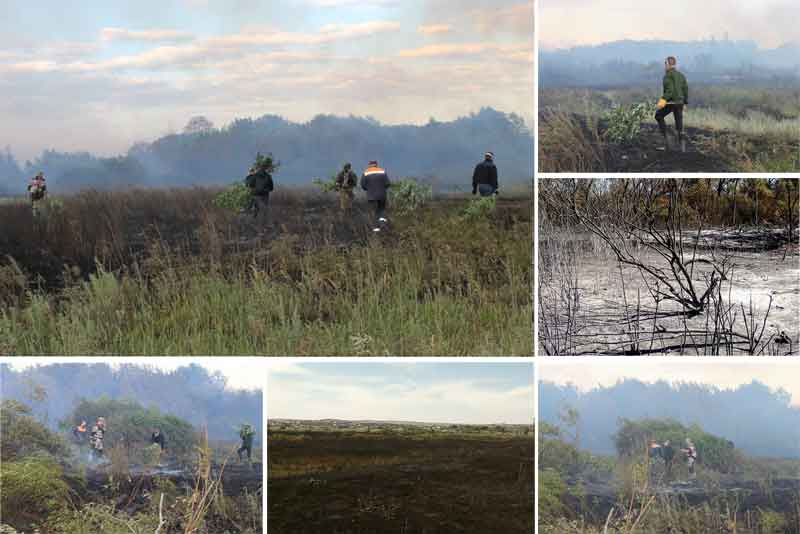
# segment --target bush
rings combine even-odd
[[[481,197],[470,199],[467,206],[462,213],[469,219],[484,218],[491,214],[496,208],[496,195],[492,195],[487,197]]]
[[[643,456],[646,452],[647,443],[651,439],[661,442],[669,439],[676,450],[676,459],[680,457],[678,450],[684,447],[686,438],[692,439],[697,450],[698,462],[705,467],[725,473],[732,472],[737,466],[740,460],[733,443],[729,441],[710,434],[704,431],[697,425],[687,427],[673,420],[667,419],[649,419],[634,421],[623,419],[620,428],[614,436],[615,445],[620,457],[632,457]]]
[[[67,506],[69,502],[69,487],[62,479],[62,469],[54,460],[41,457],[32,457],[18,461],[4,461],[0,467],[0,486],[3,490],[0,499],[0,508],[3,512],[3,521],[18,529],[26,529],[52,512]]]
[[[137,450],[139,457],[130,459],[139,463],[146,463],[152,460],[152,452],[146,447],[131,447],[132,444],[149,444],[152,428],[160,428],[166,439],[166,454],[174,455],[180,460],[187,459],[193,451],[197,441],[197,435],[191,424],[177,417],[162,413],[156,408],[145,408],[133,400],[118,400],[102,397],[94,401],[82,400],[65,420],[64,426],[70,425],[74,421],[86,420],[91,425],[99,417],[105,417],[107,426],[106,439],[106,446],[110,451],[116,443],[125,443],[129,450]]]
[[[156,513],[140,513],[132,517],[128,516],[124,511],[116,511],[112,506],[96,503],[90,503],[79,510],[65,510],[50,517],[47,523],[47,531],[51,532],[75,534],[152,534],[158,526],[159,522]]]
[[[330,192],[334,192],[338,190],[336,179],[337,175],[333,174],[328,180],[324,180],[317,178],[313,179],[312,182],[315,186],[319,187],[321,191],[325,193]]]
[[[67,447],[62,438],[49,430],[30,415],[31,411],[29,407],[14,400],[4,400],[0,406],[0,455],[5,463],[34,454],[43,453],[58,457],[67,456]]]
[[[242,183],[234,183],[227,189],[218,194],[212,202],[218,207],[239,213],[248,209],[252,202],[252,196],[246,185]]]
[[[603,119],[607,120],[609,124],[605,134],[606,139],[614,143],[621,144],[632,142],[639,135],[641,128],[641,124],[650,113],[651,109],[650,105],[646,103],[641,103],[630,106],[617,106],[603,115]]]
[[[417,210],[424,206],[426,202],[432,199],[433,193],[430,185],[420,183],[414,179],[407,178],[393,183],[389,195],[392,210],[401,214],[412,212]]]

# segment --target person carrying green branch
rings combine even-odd
[[[243,424],[240,429],[239,436],[242,441],[242,443],[237,452],[240,462],[242,459],[244,451],[247,453],[248,462],[251,461],[253,441],[254,441],[255,431],[251,425],[247,424]]]
[[[261,213],[266,213],[268,206],[270,193],[274,190],[274,183],[271,173],[275,172],[276,166],[271,156],[264,156],[258,154],[254,165],[250,168],[248,176],[245,179],[245,183],[250,192],[252,200],[251,207],[254,217],[258,218]]]
[[[671,56],[665,60],[665,74],[663,78],[663,90],[662,97],[658,103],[655,117],[664,140],[666,150],[671,150],[665,118],[670,114],[674,114],[677,139],[682,151],[686,150],[685,140],[683,136],[683,114],[685,106],[689,104],[689,89],[686,77],[677,70],[677,61],[675,57]]]

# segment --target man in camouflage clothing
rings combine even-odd
[[[242,441],[242,446],[236,451],[241,462],[243,454],[246,451],[248,462],[251,461],[252,449],[255,433],[255,431],[251,425],[247,424],[243,424],[240,429],[239,436]]]
[[[91,454],[94,460],[99,460],[104,457],[104,437],[106,429],[105,418],[101,417],[98,417],[97,421],[92,428],[89,442]]]
[[[347,216],[351,215],[354,195],[354,190],[358,182],[358,178],[356,174],[352,169],[351,163],[346,163],[342,171],[340,171],[336,178],[336,188],[339,194],[340,208],[343,215]]]
[[[274,189],[274,183],[271,174],[274,170],[274,164],[271,157],[264,157],[259,154],[257,157],[256,163],[250,170],[248,175],[245,180],[246,185],[250,191],[252,198],[252,208],[255,219],[261,214],[267,212],[270,194]]]

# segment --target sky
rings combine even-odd
[[[653,383],[663,380],[671,383],[688,382],[713,385],[721,389],[733,389],[757,380],[773,389],[783,388],[792,395],[792,405],[800,407],[800,361],[772,359],[766,365],[764,359],[731,362],[722,360],[713,361],[690,359],[685,362],[655,358],[648,359],[612,358],[604,358],[601,360],[573,359],[557,362],[550,360],[540,362],[538,367],[539,379],[561,385],[572,384],[582,392],[586,392],[599,386],[609,387],[625,379],[635,379],[647,383]]]
[[[529,363],[428,362],[376,363],[347,362],[301,363],[284,361],[271,363],[267,391],[267,399],[268,418],[317,420],[322,419],[407,421],[473,424],[531,424],[534,419],[533,394],[533,365]]]
[[[218,357],[192,358],[189,363],[186,359],[170,357],[140,357],[136,358],[122,357],[116,358],[46,357],[28,358],[16,357],[14,358],[0,358],[0,363],[8,363],[12,369],[17,371],[35,365],[43,365],[59,363],[103,363],[114,367],[120,364],[136,364],[150,366],[166,371],[172,371],[180,367],[184,367],[191,363],[199,365],[213,373],[218,371],[228,379],[227,384],[230,389],[263,389],[266,381],[265,363],[257,358]]]
[[[800,42],[796,21],[800,13],[800,3],[796,0],[671,0],[667,3],[653,0],[539,0],[539,46],[546,49],[572,47],[578,45],[594,45],[612,41],[659,39],[685,41],[704,39],[714,36],[720,40],[727,33],[732,40],[753,40],[762,48],[775,48],[791,42]]]
[[[122,154],[135,142],[150,141],[165,134],[179,132],[192,116],[204,115],[221,127],[236,118],[276,114],[295,121],[305,121],[320,113],[371,116],[385,123],[425,123],[432,117],[445,122],[487,106],[533,118],[533,0],[191,0],[81,1],[80,6],[59,0],[18,1],[0,0],[0,148],[8,146],[21,162],[37,155],[45,148],[110,155]]]

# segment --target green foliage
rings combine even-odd
[[[779,534],[787,532],[788,524],[786,517],[781,513],[770,510],[761,510],[760,513],[759,522],[762,534]]]
[[[109,450],[115,443],[136,444],[149,444],[151,433],[155,428],[160,428],[167,441],[167,452],[175,455],[180,459],[188,458],[197,443],[197,434],[191,424],[177,417],[163,413],[157,408],[145,408],[135,401],[111,399],[105,396],[95,400],[81,400],[66,420],[68,425],[73,421],[86,420],[91,425],[99,417],[106,417],[106,446]],[[143,462],[154,459],[144,457],[150,451],[145,447],[131,447],[144,456],[135,459]]]
[[[323,192],[333,192],[338,191],[338,187],[336,183],[337,174],[335,173],[327,180],[323,180],[319,178],[312,179],[312,183],[316,186]]]
[[[629,143],[636,139],[640,132],[641,128],[641,124],[650,114],[652,106],[644,102],[628,106],[620,105],[615,107],[608,111],[603,115],[603,119],[608,121],[608,128],[605,133],[606,139],[613,143],[622,144]]]
[[[0,456],[5,463],[34,454],[43,452],[53,456],[62,458],[67,455],[67,447],[62,438],[52,432],[30,415],[32,410],[27,406],[14,400],[9,399],[3,401],[0,406]]]
[[[219,194],[214,198],[213,202],[217,207],[239,213],[248,209],[253,201],[251,193],[244,183],[238,182],[233,184]]]
[[[70,489],[62,479],[62,469],[55,460],[42,457],[29,457],[23,460],[13,461],[4,460],[0,466],[0,486],[3,490],[0,496],[0,508],[3,512],[3,521],[18,529],[25,529],[51,512],[69,505]]]
[[[269,173],[275,173],[280,168],[280,164],[274,157],[272,153],[266,154],[268,155],[263,155],[258,151],[253,167],[257,170],[262,169]]]
[[[540,522],[549,522],[556,518],[565,515],[567,508],[561,500],[568,490],[560,475],[558,470],[551,468],[541,468],[540,466],[538,480],[538,509]]]
[[[46,524],[48,532],[63,534],[151,534],[155,531],[159,524],[157,512],[139,513],[132,517],[128,515],[123,511],[116,511],[113,506],[100,503],[90,503],[77,510],[63,510],[58,513],[51,515]]]
[[[491,195],[487,197],[478,197],[470,199],[465,209],[463,210],[463,214],[470,219],[474,219],[485,218],[495,211],[496,205],[496,195]]]
[[[698,425],[685,426],[676,421],[669,419],[648,419],[635,421],[623,419],[620,428],[614,436],[615,445],[619,455],[626,458],[645,456],[647,449],[647,444],[651,438],[661,443],[669,439],[676,452],[676,458],[680,457],[679,450],[685,446],[685,438],[691,438],[697,450],[699,464],[707,468],[726,473],[732,472],[737,466],[740,460],[733,443],[703,431]]]
[[[0,343],[16,354],[243,354],[352,355],[356,353],[418,355],[530,355],[531,209],[509,207],[502,218],[464,219],[460,208],[448,203],[430,203],[396,226],[392,241],[364,243],[358,236],[363,229],[361,222],[336,224],[325,214],[315,226],[302,221],[309,209],[319,211],[320,196],[279,192],[270,208],[287,224],[281,237],[220,255],[202,245],[191,251],[168,245],[192,240],[204,223],[196,218],[200,206],[212,198],[206,189],[187,192],[157,192],[115,193],[89,202],[85,213],[70,212],[70,219],[46,237],[45,248],[81,261],[92,259],[85,271],[95,268],[94,258],[102,253],[85,242],[113,243],[114,254],[108,258],[118,274],[106,273],[121,284],[111,307],[90,288],[74,285],[58,295],[35,289],[20,307],[0,307]],[[114,219],[118,213],[146,213],[142,220],[156,219],[163,233],[180,230],[166,246],[160,239],[146,243],[147,250],[133,261],[125,257],[129,235],[142,237],[140,220]],[[221,218],[207,232],[225,243],[240,242],[251,234],[234,217]],[[91,224],[98,209],[105,209],[118,231],[109,236],[101,225]],[[76,225],[90,233],[89,238],[69,234]],[[0,227],[7,221],[0,210]]]
[[[406,178],[399,181],[393,182],[389,194],[392,210],[398,213],[403,214],[413,212],[422,208],[433,196],[432,188],[430,185],[421,183],[414,179],[410,178]]]

